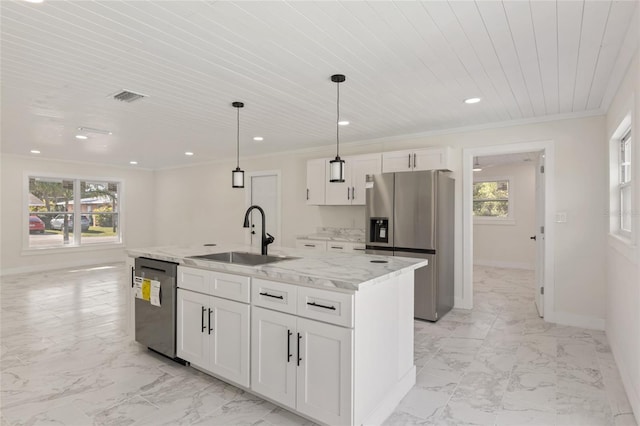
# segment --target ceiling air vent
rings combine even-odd
[[[113,98],[116,100],[122,101],[130,103],[137,100],[144,98],[146,95],[141,94],[125,90],[121,90],[123,91],[118,92],[113,95]]]

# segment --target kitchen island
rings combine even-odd
[[[250,247],[224,244],[215,246],[159,247],[128,251],[130,258],[142,257],[178,263],[177,318],[177,356],[189,362],[192,366],[249,391],[313,421],[326,424],[381,424],[415,383],[415,367],[413,363],[413,271],[428,264],[420,259],[321,252],[279,248],[270,249],[270,255],[287,257],[267,264],[254,266],[214,261],[191,257],[226,252],[253,252]]]

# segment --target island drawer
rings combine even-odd
[[[251,297],[253,305],[267,308],[295,315],[296,313],[297,287],[293,285],[256,278],[252,281]]]
[[[349,294],[329,291],[305,287],[298,287],[297,296],[297,315],[330,323],[347,327],[354,327],[354,322],[353,312],[354,298],[353,294]]]
[[[188,290],[229,299],[246,303],[250,303],[250,277],[195,268],[178,266],[178,287]]]

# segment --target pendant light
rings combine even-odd
[[[482,167],[481,169],[478,159],[478,157],[474,157],[475,159],[473,167],[472,171],[473,170],[474,172],[481,171],[482,171]]]
[[[344,173],[345,161],[340,158],[339,153],[339,124],[340,120],[339,105],[339,84],[345,81],[346,77],[341,74],[336,74],[331,76],[331,81],[336,83],[337,91],[337,109],[336,132],[336,141],[337,139],[336,148],[336,158],[330,161],[330,182],[333,183],[345,182]]]
[[[237,102],[232,102],[232,106],[237,109],[237,165],[236,169],[232,171],[232,188],[244,188],[244,171],[240,169],[239,164],[239,133],[240,129],[239,118],[239,114],[240,108],[244,108],[244,103],[235,101]]]

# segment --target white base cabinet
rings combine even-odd
[[[252,389],[261,394],[314,419],[327,424],[350,424],[352,403],[352,364],[353,330],[265,309],[254,306],[252,320]]]
[[[201,368],[245,387],[249,387],[249,331],[250,305],[207,295],[179,288],[177,298],[177,356],[188,361],[193,365]]]

